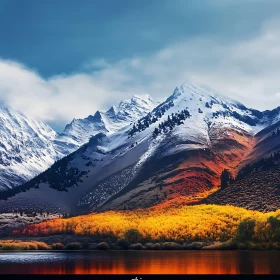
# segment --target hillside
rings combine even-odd
[[[253,164],[245,166],[239,173],[235,182],[231,184],[227,187],[219,190],[202,201],[204,203],[222,205],[233,205],[247,209],[256,210],[264,212],[269,212],[278,210],[280,207],[280,167],[279,152],[275,156],[255,162]]]

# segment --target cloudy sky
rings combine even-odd
[[[53,128],[59,131],[74,118],[85,117],[99,109],[104,110],[123,99],[128,98],[135,94],[149,94],[156,99],[161,99],[173,93],[174,88],[189,79],[209,86],[225,95],[242,102],[247,106],[262,110],[274,108],[280,105],[280,1],[276,0],[114,0],[50,0],[46,1],[28,0],[0,0],[0,104],[22,111],[27,115],[49,123]]]

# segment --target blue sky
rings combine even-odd
[[[213,88],[252,107],[260,109],[272,108],[280,104],[280,84],[278,80],[280,72],[280,28],[280,1],[268,0],[103,0],[50,0],[46,1],[28,0],[0,0],[0,103],[22,111],[32,117],[48,122],[57,130],[61,130],[72,118],[85,117],[99,109],[105,109],[124,98],[129,98],[134,94],[148,94],[157,99],[161,99],[171,94],[175,87],[189,78],[208,85]]]

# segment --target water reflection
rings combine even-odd
[[[48,252],[0,253],[0,273],[39,274],[272,274],[280,274],[280,269],[277,260],[279,260],[280,252],[276,251],[109,251],[94,251],[90,252]]]

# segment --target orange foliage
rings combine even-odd
[[[51,248],[47,244],[43,242],[33,241],[29,241],[11,240],[1,240],[0,243],[0,250],[48,250]]]
[[[123,238],[126,231],[133,228],[138,230],[142,238],[155,241],[173,241],[196,240],[227,240],[233,238],[236,234],[239,223],[245,219],[254,219],[257,223],[257,228],[262,228],[268,217],[272,215],[280,215],[280,210],[272,213],[263,213],[256,211],[250,211],[245,209],[232,206],[202,205],[196,205],[194,206],[185,206],[173,208],[154,208],[131,211],[111,211],[100,213],[95,213],[87,215],[64,219],[61,218],[47,221],[41,223],[28,226],[19,232],[15,230],[14,234],[31,235],[30,236],[59,234],[66,233],[80,235],[92,235],[101,237],[106,237]]]

